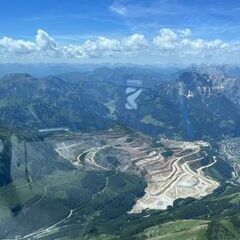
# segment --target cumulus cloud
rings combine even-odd
[[[36,46],[40,48],[41,50],[52,51],[56,50],[58,47],[58,46],[54,39],[47,34],[49,33],[46,33],[46,32],[42,30],[38,30],[37,32],[36,39]]]
[[[194,55],[199,55],[197,56],[209,54],[211,53],[214,54],[220,51],[223,53],[224,51],[227,52],[232,50],[233,44],[226,43],[219,39],[211,40],[205,40],[197,38],[197,39],[192,38],[192,33],[190,29],[178,30],[174,31],[167,28],[165,28],[160,30],[158,35],[154,37],[153,42],[154,46],[163,54],[171,54]]]
[[[18,40],[13,40],[12,38],[6,37],[2,37],[4,38],[0,39],[0,53],[3,55],[9,55],[13,54],[21,55],[30,54],[34,52],[36,47],[34,43],[28,41]]]
[[[143,35],[137,33],[124,38],[118,39],[103,37],[99,37],[95,39],[85,41],[80,44],[70,44],[64,45],[59,43],[46,32],[42,30],[38,30],[34,41],[17,40],[7,37],[0,38],[0,53],[2,57],[14,59],[25,57],[30,57],[37,60],[43,58],[47,59],[51,61],[55,59],[79,59],[102,58],[108,57],[113,58],[128,56],[157,56],[162,57],[166,56],[179,57],[179,56],[188,58],[194,56],[197,58],[211,55],[215,56],[223,54],[235,53],[239,53],[240,47],[240,43],[233,43],[225,42],[219,39],[207,40],[198,38],[194,38],[190,29],[173,30],[168,28],[162,28],[159,32],[153,39],[148,39]]]
[[[135,34],[133,35],[128,37],[122,40],[122,45],[124,49],[128,51],[132,51],[139,50],[145,47],[147,48],[149,45],[148,46],[148,42],[145,38],[144,35],[140,34]]]

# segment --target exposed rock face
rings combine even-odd
[[[191,70],[198,73],[199,74],[206,77],[208,82],[212,84],[211,85],[212,94],[222,93],[228,98],[235,103],[239,105],[240,103],[240,68],[238,67],[223,65],[202,65],[198,66],[194,66]]]
[[[181,72],[175,80],[169,81],[161,81],[162,76],[158,78],[156,73],[152,74],[145,73],[139,74],[138,70],[114,69],[103,68],[87,73],[66,74],[59,77],[49,77],[38,79],[27,74],[13,74],[3,77],[0,81],[0,118],[11,126],[37,130],[44,128],[67,128],[71,130],[91,130],[106,129],[117,124],[125,125],[155,136],[162,136],[183,139],[222,138],[228,136],[232,137],[240,135],[240,80],[238,72],[224,68],[209,66],[190,68]],[[141,81],[141,87],[133,99],[133,107],[125,107],[129,97],[126,93],[129,89],[128,81]]]

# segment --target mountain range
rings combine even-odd
[[[120,240],[154,239],[213,240],[238,240],[240,236],[239,156],[240,136],[240,68],[234,66],[212,65],[198,65],[183,69],[176,68],[162,69],[152,67],[126,66],[102,67],[88,66],[82,69],[59,66],[57,72],[51,71],[52,75],[36,74],[36,70],[29,73],[8,73],[0,79],[0,193],[0,239],[11,239],[76,240],[80,239],[95,240],[99,239]],[[154,196],[159,196],[168,203],[168,198],[164,195],[168,188],[175,199],[164,209],[157,207],[151,208]],[[147,195],[146,208],[142,201],[153,185],[153,199]],[[139,201],[142,211],[133,213],[132,209]],[[196,198],[191,195],[194,188],[198,190]],[[162,184],[167,180],[165,187],[158,188],[158,184]],[[174,186],[174,193],[170,191]]]
[[[155,71],[137,69],[124,67],[112,69],[104,67],[88,72],[65,73],[60,75],[38,78],[28,74],[10,74],[0,78],[0,117],[3,124],[36,130],[43,128],[66,127],[75,130],[103,129],[118,124],[125,125],[155,136],[177,137],[184,139],[196,139],[219,138],[239,136],[240,132],[239,124],[240,118],[239,86],[240,82],[239,76],[231,76],[223,71],[213,70],[204,73],[201,69],[191,68],[184,71],[159,74]],[[141,81],[141,93],[135,100],[138,107],[137,111],[126,109],[128,81],[131,80]]]

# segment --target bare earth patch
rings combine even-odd
[[[214,165],[218,161],[214,156],[208,165],[202,166],[201,162],[207,155],[207,150],[211,147],[208,143],[203,141],[193,142],[186,142],[163,139],[159,140],[159,145],[153,144],[151,139],[139,133],[128,133],[120,128],[110,129],[110,130],[85,134],[74,134],[65,138],[60,138],[52,140],[59,155],[70,161],[76,166],[81,167],[98,169],[100,171],[112,170],[129,172],[138,174],[144,177],[147,183],[144,196],[137,200],[130,213],[140,212],[145,209],[166,209],[169,205],[173,205],[174,200],[181,198],[193,197],[198,199],[211,193],[219,186],[219,183],[204,173],[204,170]],[[115,162],[107,162],[113,158]]]

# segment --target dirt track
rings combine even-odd
[[[218,161],[215,157],[205,166],[201,166],[201,160],[207,156],[206,149],[211,147],[205,142],[186,142],[166,140],[162,139],[160,147],[153,147],[150,139],[140,134],[132,134],[130,136],[120,129],[112,129],[112,130],[101,132],[96,132],[91,135],[89,134],[78,136],[75,140],[73,136],[69,141],[66,141],[57,143],[56,151],[62,156],[73,162],[76,165],[82,165],[99,170],[112,170],[104,163],[109,156],[118,156],[120,160],[116,170],[121,171],[128,171],[138,173],[142,173],[148,184],[143,197],[136,202],[131,212],[138,212],[144,209],[166,209],[168,205],[172,205],[175,199],[189,197],[200,198],[210,193],[219,186],[219,183],[210,177],[205,175],[203,170],[212,166]],[[163,154],[167,150],[173,154],[165,158]],[[126,155],[127,151],[127,156],[119,157],[119,151]],[[110,147],[118,151],[115,155],[113,150],[109,151]],[[131,142],[126,140],[131,138]],[[83,157],[83,162],[79,159]]]

